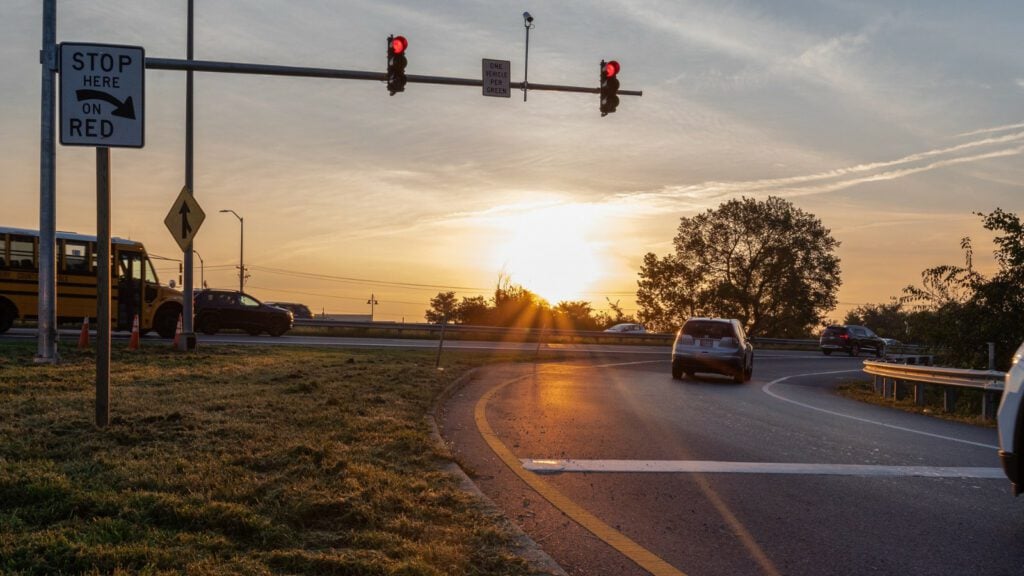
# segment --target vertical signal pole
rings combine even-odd
[[[55,169],[55,78],[58,67],[56,36],[56,0],[45,0],[43,10],[41,64],[41,130],[40,163],[40,201],[38,299],[37,363],[52,363],[57,362],[56,301],[56,230]]]
[[[183,310],[182,316],[183,320],[182,327],[183,337],[179,339],[179,349],[186,351],[194,348],[195,340],[193,322],[194,278],[192,241],[184,251]],[[190,194],[194,195],[193,130],[193,70],[188,70],[186,74],[186,114],[185,169],[185,185]],[[188,0],[187,13],[187,52],[186,57],[188,61],[193,60],[193,42],[194,4],[193,0]]]
[[[524,12],[523,15],[526,38],[525,45],[524,70],[524,79],[522,87],[524,98],[524,102],[527,101],[528,83],[528,65],[529,43],[529,30],[534,27],[533,23],[534,19],[529,12]]]
[[[111,243],[110,220],[110,162],[109,147],[96,147],[97,208],[97,332],[96,397],[95,405],[96,425],[103,429],[109,424],[110,408],[111,317]]]

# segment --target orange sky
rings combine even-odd
[[[318,311],[367,314],[374,293],[377,319],[421,321],[431,296],[451,288],[461,296],[490,295],[500,273],[551,300],[585,299],[601,310],[610,299],[632,312],[638,267],[645,252],[668,253],[679,220],[738,196],[782,196],[819,217],[841,243],[843,280],[836,320],[855,304],[886,302],[929,266],[961,262],[960,238],[974,236],[977,266],[991,271],[991,244],[972,211],[1019,210],[1024,184],[1024,53],[1017,28],[1024,8],[1009,4],[1006,13],[979,13],[950,2],[867,2],[852,10],[829,5],[802,12],[755,3],[686,2],[677,6],[641,0],[628,3],[558,3],[533,9],[529,73],[534,83],[597,86],[599,60],[613,58],[622,63],[622,88],[644,90],[644,97],[623,97],[617,113],[601,118],[596,95],[536,91],[507,99],[482,97],[478,88],[413,84],[391,98],[382,83],[200,74],[196,78],[196,198],[208,215],[196,239],[210,286],[237,287],[238,220],[217,210],[233,209],[245,218],[248,290],[260,299],[301,301]],[[523,78],[522,10],[484,4],[398,2],[346,3],[343,15],[333,2],[310,0],[254,2],[242,13],[234,2],[197,1],[196,56],[200,59],[383,71],[386,35],[399,33],[410,39],[408,74],[479,77],[481,58],[510,59],[514,81]],[[113,151],[113,232],[144,242],[155,255],[182,257],[162,221],[183,183],[184,74],[150,70],[146,77],[146,147]],[[38,228],[40,2],[17,0],[4,8],[0,124],[0,169],[5,175],[3,225]],[[184,57],[184,5],[153,0],[99,0],[87,3],[59,2],[58,40],[142,45],[150,57]],[[61,147],[58,151],[58,229],[95,233],[95,161],[92,149]],[[177,276],[174,262],[157,266],[165,279]]]

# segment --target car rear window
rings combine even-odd
[[[844,328],[836,327],[829,327],[823,332],[823,336],[838,336],[846,333],[848,331]]]
[[[689,321],[684,324],[683,330],[683,334],[691,336],[695,338],[708,338],[719,339],[725,337],[737,338],[730,323],[710,321]]]

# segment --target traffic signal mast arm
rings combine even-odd
[[[387,72],[372,72],[319,68],[193,60],[158,58],[146,57],[145,62],[146,69],[246,74],[259,75],[380,81],[388,82]],[[472,79],[408,74],[405,78],[407,83],[416,83],[461,86],[482,87],[483,83],[482,78]],[[528,90],[552,91],[600,94],[600,88],[546,84],[529,82]],[[642,91],[626,90],[618,90],[617,94],[621,96],[643,96]],[[523,89],[524,82],[510,82],[510,88]]]

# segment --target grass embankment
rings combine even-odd
[[[954,411],[946,412],[943,408],[942,389],[938,386],[925,386],[925,405],[918,406],[913,397],[913,392],[909,385],[905,385],[904,395],[899,401],[889,397],[884,397],[876,392],[871,381],[850,381],[839,386],[838,393],[843,396],[864,402],[919,414],[980,426],[995,428],[996,419],[986,419],[981,416],[982,392],[977,390],[966,389],[958,391],[957,399]]]
[[[448,460],[431,441],[425,418],[439,392],[475,360],[457,360],[444,372],[435,371],[433,353],[212,347],[187,355],[152,348],[133,353],[115,347],[112,379],[111,424],[106,430],[94,427],[95,366],[93,355],[65,349],[62,365],[33,366],[33,346],[0,343],[0,574],[137,574],[350,574],[354,575],[529,574],[528,566],[513,554],[512,538],[438,466]]]

